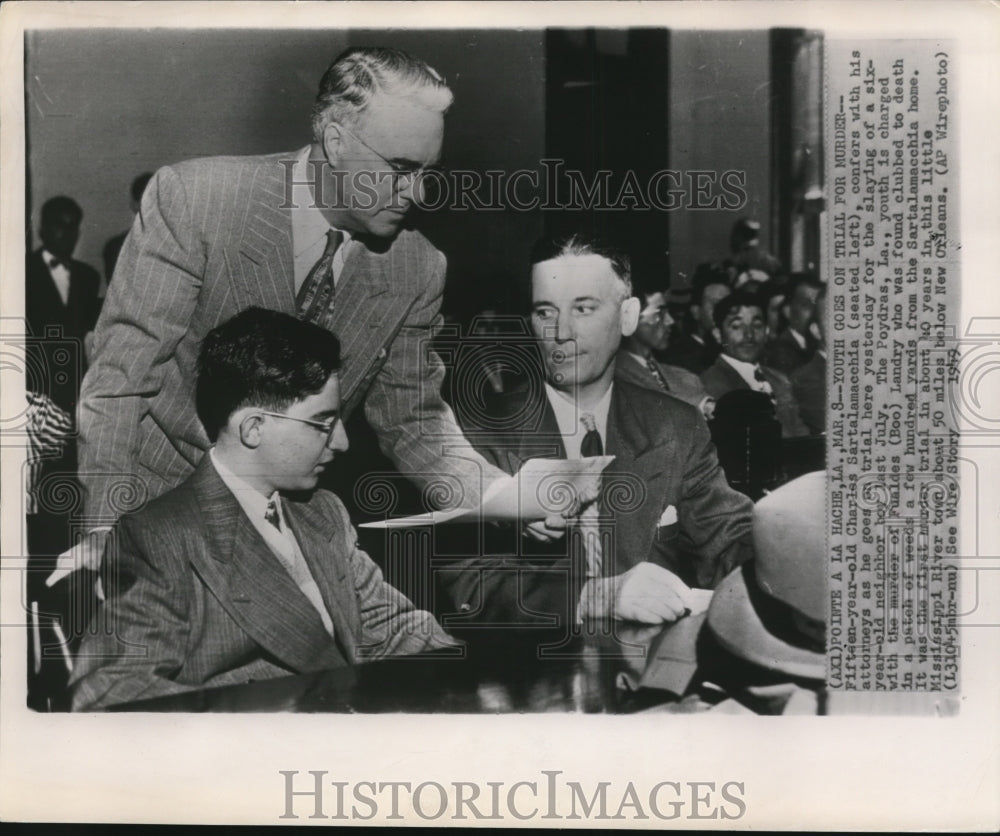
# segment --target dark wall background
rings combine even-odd
[[[671,80],[670,167],[683,171],[746,171],[748,204],[740,211],[706,210],[671,213],[670,260],[673,285],[688,283],[678,276],[680,272],[689,277],[698,263],[728,256],[730,230],[735,219],[746,215],[762,222],[761,247],[775,249],[774,232],[769,226],[771,206],[771,120],[770,44],[768,31],[675,31],[671,32],[670,76]]]

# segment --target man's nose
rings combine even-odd
[[[333,434],[328,442],[328,446],[336,452],[346,452],[349,448],[349,441],[343,421],[338,421],[335,426]]]
[[[554,326],[555,338],[557,342],[566,342],[574,339],[575,335],[572,325],[572,320],[568,317],[559,316]]]
[[[411,202],[420,205],[424,197],[424,188],[423,179],[417,171],[394,175],[394,191],[396,202],[402,204],[401,208],[407,208]]]
[[[675,322],[674,318],[665,310],[663,310],[662,315],[662,321],[664,326],[668,327],[672,326]]]

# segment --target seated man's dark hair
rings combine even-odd
[[[766,316],[766,309],[757,294],[744,291],[736,291],[717,303],[713,311],[713,323],[722,332],[724,321],[732,312],[744,307],[757,307],[761,312],[762,316]]]
[[[336,336],[324,328],[280,312],[251,306],[207,333],[199,352],[196,392],[196,410],[210,440],[214,442],[231,415],[241,407],[252,406],[280,412],[296,402],[321,391],[331,376],[340,366],[340,343]]]

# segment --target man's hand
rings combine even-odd
[[[523,535],[542,542],[549,542],[559,539],[565,535],[565,531],[569,521],[577,516],[588,505],[598,498],[600,491],[600,474],[593,474],[591,479],[582,480],[579,484],[571,505],[558,514],[551,514],[543,520],[525,524],[523,531]]]
[[[106,527],[89,530],[80,542],[59,556],[55,570],[46,580],[46,586],[50,587],[79,569],[88,569],[96,572],[100,569],[108,535],[111,529]],[[103,590],[99,578],[94,586],[99,599],[104,600]]]
[[[650,624],[660,624],[677,620],[690,612],[687,597],[691,590],[680,578],[670,571],[650,562],[641,562],[621,575],[609,578],[594,578],[587,582],[581,596],[580,608],[581,618],[602,618],[612,615],[615,619]]]
[[[541,542],[551,542],[564,536],[569,520],[561,514],[555,514],[547,517],[543,520],[525,524],[523,531],[523,535]]]

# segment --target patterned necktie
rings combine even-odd
[[[598,456],[603,455],[603,443],[599,432],[596,427],[595,417],[591,414],[587,413],[580,416],[580,420],[586,430],[581,445],[581,456],[585,457]]]
[[[327,243],[323,253],[311,270],[298,292],[296,299],[298,317],[329,329],[332,325],[334,288],[333,261],[337,250],[343,241],[343,233],[331,228],[327,234]]]
[[[269,499],[266,508],[264,517],[265,521],[271,524],[278,532],[282,532],[282,528],[277,503],[277,495],[272,495]]]
[[[603,546],[601,540],[599,502],[595,500],[582,511],[578,518],[579,528],[583,541],[587,567],[586,572],[588,577],[598,577],[602,576],[603,558]],[[580,420],[586,431],[581,444],[581,456],[586,457],[603,455],[603,443],[593,415],[587,413],[580,416]]]
[[[664,391],[669,391],[669,387],[658,366],[651,356],[646,359],[646,366],[652,376],[663,390]]]

